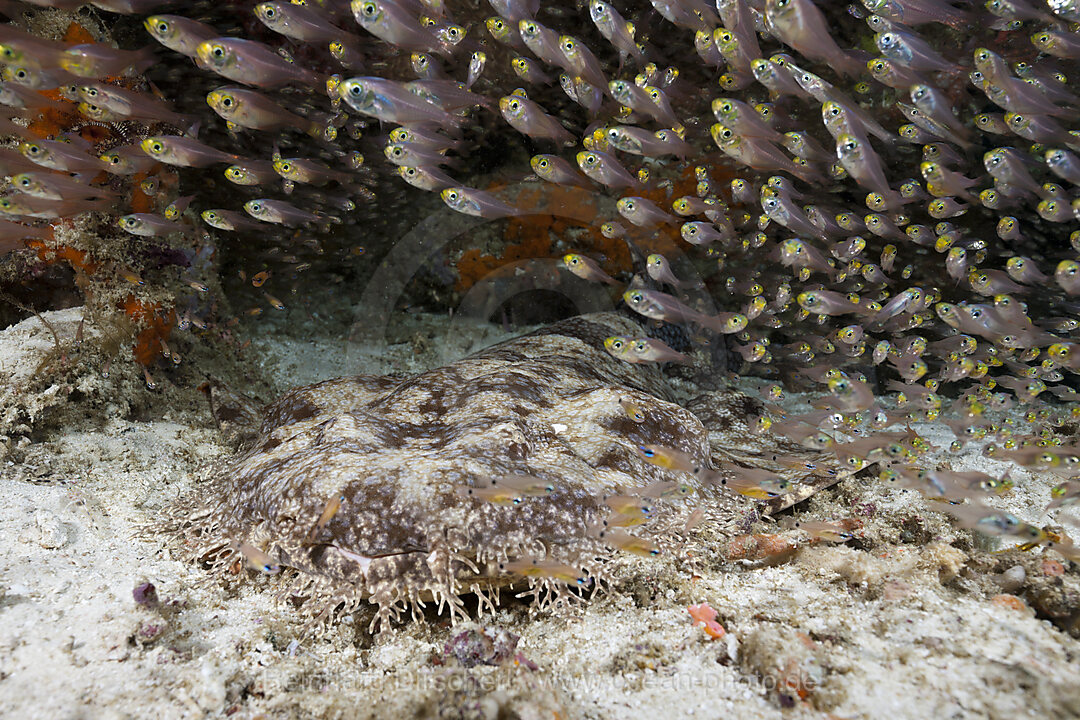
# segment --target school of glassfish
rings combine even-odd
[[[1066,533],[1034,527],[981,501],[1013,487],[1009,477],[918,466],[929,447],[909,423],[941,419],[955,431],[954,451],[971,441],[988,442],[987,455],[1061,477],[1047,510],[1080,503],[1080,446],[1075,441],[1080,353],[1080,97],[1071,88],[1080,71],[1080,4],[1072,0],[991,0],[981,4],[926,0],[867,0],[841,8],[808,0],[663,0],[615,4],[594,0],[585,9],[530,0],[489,0],[482,14],[441,0],[318,0],[227,4],[230,12],[251,14],[237,26],[260,40],[228,35],[206,21],[215,15],[148,14],[171,5],[153,0],[98,0],[98,10],[142,17],[145,32],[165,50],[49,40],[12,25],[0,26],[4,131],[18,140],[0,154],[9,187],[1,201],[0,249],[12,250],[45,237],[47,226],[86,212],[115,212],[118,229],[146,239],[196,235],[196,217],[214,231],[250,237],[342,232],[354,213],[379,211],[374,177],[390,172],[415,188],[436,193],[455,212],[491,219],[530,215],[514,198],[457,181],[450,174],[470,157],[471,143],[485,133],[518,133],[535,181],[612,197],[613,209],[600,231],[629,245],[638,273],[624,282],[582,251],[562,253],[565,271],[612,289],[643,322],[686,326],[691,343],[677,349],[654,337],[608,337],[607,351],[622,362],[693,364],[693,342],[728,343],[743,371],[823,391],[815,412],[797,417],[774,405],[786,388],[774,385],[757,428],[831,455],[849,472],[866,470],[939,499],[962,526],[1051,548],[1080,563],[1080,552]],[[789,492],[791,482],[765,470],[733,467],[720,472],[669,447],[640,447],[645,460],[758,500]],[[215,114],[157,91],[139,78],[157,62],[188,57],[187,74],[218,83],[202,100]],[[680,496],[685,486],[673,483],[603,500],[625,527],[647,520],[653,498]],[[122,127],[103,148],[74,132],[34,132],[48,113],[72,108],[92,126]],[[495,504],[549,492],[536,478],[508,477],[462,491]],[[241,202],[218,208],[214,192],[179,181],[176,168],[220,169]],[[661,549],[613,523],[595,533],[612,547],[647,556]],[[530,560],[507,565],[506,572],[577,579],[577,571]],[[262,571],[278,565],[258,547],[236,547]],[[851,536],[826,522],[803,530],[835,542]],[[124,213],[123,202],[136,190],[152,199],[149,207]],[[83,3],[30,0],[34,7],[72,9]],[[331,499],[313,534],[337,512],[341,499]],[[634,422],[646,421],[632,398],[621,405]],[[1028,409],[1023,425],[1005,415],[1018,404]],[[374,137],[382,151],[361,153]]]

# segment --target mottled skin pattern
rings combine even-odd
[[[606,494],[631,494],[658,480],[680,480],[694,486],[693,505],[683,500],[657,503],[656,518],[685,516],[695,504],[709,504],[711,517],[738,518],[755,512],[750,501],[642,461],[635,448],[648,442],[724,462],[775,452],[801,452],[751,435],[745,424],[761,405],[740,393],[711,393],[692,401],[695,414],[673,402],[674,396],[658,368],[618,362],[603,350],[604,337],[640,334],[643,329],[617,314],[601,314],[574,318],[483,351],[455,363],[406,379],[366,376],[335,379],[291,391],[267,409],[257,439],[193,498],[179,506],[180,526],[201,557],[220,569],[236,565],[238,542],[261,548],[297,577],[288,593],[312,598],[327,611],[350,609],[366,598],[379,604],[376,624],[431,599],[447,604],[455,617],[464,613],[463,595],[477,595],[481,608],[497,599],[497,587],[527,582],[541,605],[564,596],[565,582],[557,577],[517,575],[501,571],[498,564],[536,557],[582,569],[586,588],[594,588],[612,551],[594,532],[611,511],[601,498]],[[512,505],[496,504],[468,495],[462,489],[507,474],[532,474],[552,483],[555,491]],[[647,416],[642,424],[630,420],[618,399],[631,398]],[[344,497],[339,510],[320,528],[319,516],[334,497]],[[653,521],[630,530],[646,537]],[[700,418],[706,419],[718,432],[709,432]]]

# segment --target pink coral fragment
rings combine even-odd
[[[687,610],[694,621],[695,625],[700,627],[713,639],[723,638],[726,632],[722,625],[715,621],[718,614],[708,603],[700,603],[702,604],[688,606]]]

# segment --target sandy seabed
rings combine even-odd
[[[350,616],[317,637],[304,634],[305,620],[290,604],[275,601],[275,577],[255,576],[229,583],[207,582],[201,569],[176,559],[170,541],[145,530],[174,498],[191,490],[232,452],[196,388],[199,372],[216,373],[206,362],[180,380],[159,376],[159,390],[149,393],[135,369],[115,367],[107,379],[96,362],[72,351],[65,380],[41,386],[39,375],[56,357],[54,338],[36,318],[0,332],[0,665],[0,716],[12,718],[317,718],[414,717],[537,718],[1057,718],[1080,717],[1080,571],[1051,552],[1021,552],[956,529],[922,495],[871,479],[850,478],[793,509],[796,519],[856,518],[862,525],[848,544],[808,544],[781,562],[728,560],[718,549],[725,539],[700,528],[702,552],[670,552],[656,559],[620,558],[607,590],[574,607],[531,615],[526,603],[507,597],[494,616],[456,627],[433,613],[373,637],[366,632],[369,615]],[[266,335],[254,344],[260,395],[347,372],[419,371],[506,337],[488,326],[461,333],[456,344],[438,336],[442,318],[415,315],[413,337],[378,356],[348,355],[350,367],[343,367],[341,341]],[[1042,513],[1057,477],[1012,471],[1018,488],[992,502],[1035,524],[1080,522],[1077,515]],[[976,444],[949,454],[952,432],[944,425],[920,425],[916,429],[939,449],[931,459],[1000,474],[1008,465],[985,459]],[[727,635],[715,640],[694,624],[686,607],[703,601],[715,608]],[[45,314],[60,339],[73,337],[80,309]],[[747,392],[759,393],[761,381],[739,380]],[[764,522],[755,532],[781,532]]]

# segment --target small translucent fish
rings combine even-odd
[[[857,60],[840,49],[832,38],[825,18],[820,9],[810,0],[765,0],[765,15],[771,31],[784,43],[796,49],[804,56],[827,64],[837,71],[853,76],[860,74],[862,65]]]
[[[93,187],[72,178],[55,173],[31,172],[11,176],[10,181],[11,185],[21,193],[34,197],[59,201],[66,199],[82,199],[98,197],[116,197],[115,193],[103,188]]]
[[[307,538],[307,542],[314,542],[320,533],[338,512],[345,499],[345,495],[335,495],[328,501],[316,522],[309,532]]]
[[[677,289],[694,285],[691,283],[685,283],[677,279],[672,271],[669,263],[663,255],[656,253],[649,255],[646,259],[646,270],[650,277],[658,282],[667,284]]]
[[[524,50],[525,46],[519,34],[515,25],[501,17],[490,17],[485,22],[485,26],[490,34],[499,42],[510,46],[515,49]]]
[[[1006,262],[1007,273],[1018,282],[1031,285],[1044,283],[1051,278],[1040,271],[1034,261],[1029,258],[1025,258],[1021,256],[1014,256]]]
[[[542,70],[537,62],[523,56],[516,56],[511,61],[511,68],[518,77],[531,84],[544,85],[550,84],[553,78]]]
[[[561,35],[558,41],[560,51],[563,57],[563,62],[557,63],[575,78],[580,78],[593,87],[602,88],[606,86],[607,81],[599,61],[582,41],[570,35]]]
[[[455,211],[474,216],[488,218],[497,218],[522,214],[520,210],[503,202],[490,193],[470,188],[460,187],[451,187],[441,190],[440,196],[446,205]]]
[[[680,228],[680,234],[685,241],[694,245],[705,246],[730,238],[732,235],[718,230],[715,225],[702,221],[690,221],[682,224]]]
[[[623,293],[623,299],[631,309],[646,317],[669,322],[692,322],[722,334],[738,333],[746,327],[748,320],[745,316],[737,313],[723,313],[714,316],[701,313],[688,307],[669,295],[655,291],[631,289]]]
[[[240,158],[236,155],[224,152],[188,137],[171,135],[149,136],[140,142],[140,146],[147,155],[156,160],[171,165],[187,167],[206,167],[217,163],[234,162]]]
[[[87,154],[74,145],[69,143],[51,140],[22,141],[18,147],[19,152],[27,159],[38,165],[52,169],[68,172],[95,171],[103,169],[102,161]]]
[[[613,527],[601,531],[597,534],[597,538],[619,550],[644,557],[654,557],[661,554],[661,549],[657,544],[649,540],[631,535],[621,528]]]
[[[633,338],[629,343],[620,359],[635,363],[654,363],[673,362],[690,366],[693,362],[684,354],[676,352],[660,340],[652,338]]]
[[[794,483],[780,477],[775,473],[767,470],[752,468],[744,468],[737,466],[731,466],[726,468],[731,474],[722,480],[722,486],[729,490],[745,496],[760,500],[770,500],[790,491]]]
[[[808,533],[812,538],[832,542],[841,543],[852,539],[854,535],[846,529],[844,523],[836,522],[805,520],[799,520],[789,522],[791,528]]]
[[[256,130],[275,130],[287,127],[291,127],[315,136],[319,134],[321,129],[317,123],[290,112],[259,92],[234,86],[218,88],[207,94],[206,103],[222,118],[238,126]]]
[[[598,0],[589,1],[590,17],[603,37],[609,41],[619,52],[624,63],[627,57],[632,55],[640,61],[644,59],[644,55],[642,51],[637,45],[634,39],[633,25],[627,22],[609,3]]]
[[[583,255],[570,253],[563,256],[562,261],[564,266],[575,275],[585,280],[613,285],[620,284],[605,272],[596,261]]]
[[[518,31],[521,39],[525,44],[539,59],[551,65],[562,66],[566,59],[559,46],[559,35],[555,32],[530,18],[518,20]]]
[[[628,196],[619,199],[615,205],[620,215],[636,226],[650,228],[665,224],[672,224],[678,221],[676,217],[662,210],[651,201],[643,197]]]
[[[281,567],[277,561],[271,556],[265,552],[247,543],[239,543],[235,548],[243,555],[249,566],[253,569],[269,574],[275,574],[279,572]]]
[[[616,513],[623,515],[631,516],[648,517],[654,512],[653,504],[647,499],[637,495],[621,494],[614,494],[612,495],[607,495],[602,498],[603,503]]]
[[[272,162],[257,160],[241,160],[236,164],[230,166],[223,172],[226,179],[235,184],[250,187],[270,183],[280,178],[273,167]]]
[[[469,66],[467,79],[465,84],[467,88],[471,88],[479,78],[483,71],[487,61],[487,55],[481,51],[476,51],[471,55]]]
[[[1046,28],[1031,35],[1031,42],[1042,52],[1066,59],[1080,59],[1080,39],[1073,33],[1061,28]]]
[[[267,88],[277,88],[289,84],[314,88],[326,86],[324,77],[286,60],[264,44],[245,39],[219,37],[199,44],[196,50],[197,56],[202,66],[228,79],[248,85]]]
[[[416,16],[412,14],[395,2],[387,0],[352,0],[350,7],[358,24],[373,35],[394,46],[410,50],[448,53],[447,48],[431,30],[421,25]]]
[[[250,215],[258,220],[292,227],[322,221],[323,217],[319,215],[303,210],[285,201],[264,198],[247,201],[244,205],[244,210]]]
[[[617,189],[640,186],[640,184],[613,156],[597,151],[582,151],[576,154],[576,158],[579,168],[588,176],[595,181],[612,189]]]
[[[212,26],[179,15],[151,15],[143,20],[143,24],[149,34],[156,40],[168,48],[193,59],[197,57],[197,48],[202,42],[216,38],[221,34]]]
[[[447,188],[457,186],[458,182],[435,167],[422,167],[398,166],[395,170],[398,175],[411,185],[428,191],[440,191]]]
[[[643,423],[646,419],[646,415],[640,406],[631,399],[623,397],[619,397],[619,403],[629,419],[636,423]],[[615,338],[608,338],[605,342],[605,348],[609,347],[607,343]],[[619,348],[611,347],[613,351],[619,352]],[[622,340],[626,343],[626,338]]]
[[[544,139],[567,144],[571,144],[575,141],[573,136],[555,117],[548,114],[536,103],[519,95],[509,95],[501,98],[499,102],[500,111],[506,121],[519,132],[535,139]]]
[[[637,446],[636,452],[642,459],[651,464],[667,469],[673,469],[697,475],[703,468],[702,464],[696,461],[691,455],[675,449],[652,444]]]
[[[106,110],[121,119],[128,118],[167,122],[178,127],[185,127],[194,123],[195,117],[174,112],[167,104],[151,97],[145,93],[141,93],[115,85],[94,81],[86,81],[79,85],[77,91],[80,98],[98,108]]]
[[[1057,265],[1054,275],[1054,279],[1063,290],[1069,295],[1080,295],[1080,263],[1070,260],[1063,260]]]
[[[100,156],[99,160],[103,163],[105,171],[115,175],[132,175],[147,172],[157,165],[157,161],[150,157],[136,144],[118,147]]]
[[[478,487],[464,486],[457,488],[458,495],[472,497],[499,505],[515,505],[523,502],[523,496],[512,489],[494,484],[482,484]]]
[[[537,176],[549,182],[559,185],[571,185],[584,188],[591,187],[585,178],[568,162],[562,158],[555,155],[540,154],[532,157],[530,161],[530,165]]]
[[[1011,513],[979,504],[951,505],[946,507],[946,512],[955,517],[961,526],[989,535],[1008,536],[1018,537],[1028,542],[1045,542],[1048,538],[1046,533],[1039,528],[1024,522]]]
[[[404,142],[406,143],[393,143],[386,146],[383,153],[387,160],[397,166],[436,166],[451,163],[450,159],[446,157],[445,152],[423,144]]]
[[[324,165],[305,158],[284,158],[278,157],[272,161],[274,169],[281,177],[294,182],[315,185],[322,185],[332,181],[345,184],[351,183],[353,177],[348,173],[334,170]]]
[[[174,233],[183,231],[184,227],[162,216],[150,213],[135,213],[121,216],[117,220],[118,227],[131,234],[143,237],[153,237],[164,236]]]
[[[503,573],[528,577],[546,577],[556,579],[571,584],[584,586],[588,583],[587,576],[578,569],[568,565],[551,560],[521,559],[498,564],[499,571]]]
[[[137,51],[129,51],[121,50],[97,43],[73,45],[63,52],[59,58],[59,64],[66,71],[79,77],[92,78],[123,75],[128,70],[138,73],[148,68],[156,62],[155,55],[150,47]]]
[[[1058,485],[1051,489],[1051,502],[1046,506],[1045,510],[1049,510],[1060,507],[1065,507],[1080,504],[1080,481],[1073,480],[1069,480]]]
[[[947,60],[929,45],[926,41],[912,33],[896,30],[875,34],[875,42],[882,55],[887,59],[900,64],[916,72],[926,72],[933,71],[950,72],[957,66]]]
[[[357,37],[331,23],[327,17],[318,9],[311,5],[294,4],[286,2],[261,2],[254,7],[254,14],[266,27],[286,37],[305,42],[323,44],[333,41],[355,43],[359,41]]]

